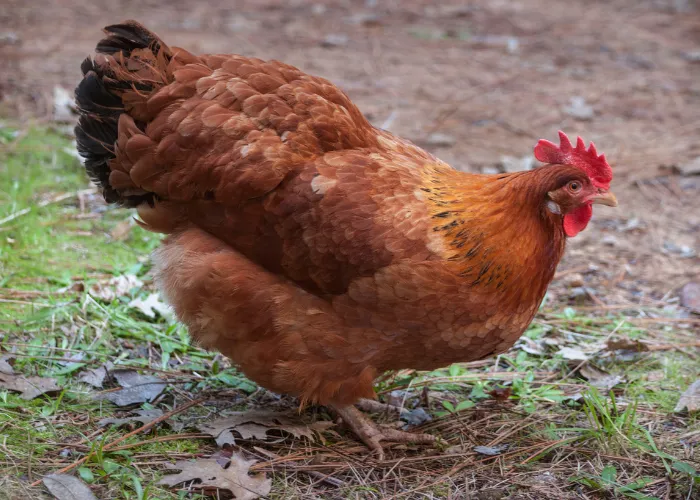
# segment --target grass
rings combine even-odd
[[[272,498],[459,498],[487,489],[499,498],[698,498],[700,464],[691,444],[700,434],[697,416],[672,412],[680,394],[700,373],[698,350],[683,348],[697,333],[682,323],[664,320],[662,308],[643,318],[634,310],[583,310],[547,302],[525,336],[541,353],[516,348],[494,359],[452,366],[426,374],[403,370],[377,383],[382,397],[425,409],[434,418],[423,427],[441,436],[446,445],[440,450],[393,450],[392,459],[381,464],[367,458],[365,449],[346,435],[330,433],[324,445],[287,438],[270,443],[241,441],[243,449],[258,461],[255,468],[273,478]],[[142,426],[138,422],[119,427],[99,426],[100,419],[131,414],[94,395],[109,389],[96,389],[80,382],[81,375],[108,362],[166,378],[168,389],[155,400],[132,408],[171,411],[200,396],[207,400],[180,417],[207,419],[224,410],[271,405],[293,408],[294,401],[275,398],[252,384],[220,357],[192,345],[182,327],[164,316],[149,317],[131,303],[152,293],[148,256],[160,239],[130,223],[131,213],[105,207],[87,180],[68,139],[49,129],[0,128],[0,354],[11,357],[15,373],[55,379],[62,390],[25,401],[16,392],[0,389],[0,498],[50,498],[42,486],[29,486],[44,475],[90,457],[74,471],[101,498],[148,499],[202,498],[195,489],[170,490],[157,485],[165,463],[178,459],[210,456],[218,450],[212,438],[162,425],[130,435],[116,446],[107,445]],[[568,360],[557,353],[563,345],[592,353],[610,337],[638,339],[655,349],[634,354],[600,349],[586,362]],[[592,365],[622,380],[611,389],[591,387],[576,368]],[[107,299],[98,297],[112,278],[129,275],[143,282]],[[475,452],[475,445],[499,450],[496,456]],[[329,475],[341,482],[332,487],[322,478]]]

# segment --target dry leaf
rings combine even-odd
[[[584,361],[589,359],[588,355],[579,349],[568,347],[562,347],[557,354],[561,355],[564,359]]]
[[[501,444],[493,447],[487,446],[476,446],[472,449],[476,452],[483,455],[491,456],[495,456],[501,454],[509,448],[509,444]]]
[[[79,381],[87,384],[97,388],[101,388],[110,370],[112,370],[113,366],[112,362],[108,362],[99,368],[87,370],[80,374]]]
[[[623,337],[616,338],[612,338],[607,341],[606,348],[611,351],[618,350],[629,350],[633,351],[638,352],[648,351],[648,346],[638,340],[631,339]]]
[[[618,375],[614,375],[591,364],[586,364],[579,371],[580,374],[588,380],[591,385],[605,392],[607,392],[620,383],[624,381],[624,378]]]
[[[133,370],[117,370],[111,373],[123,389],[118,391],[107,392],[97,395],[95,399],[102,400],[106,399],[119,406],[125,406],[137,403],[151,402],[162,393],[167,384],[159,378],[151,375],[142,375]]]
[[[36,376],[26,377],[22,375],[9,374],[5,373],[0,373],[0,387],[11,391],[20,392],[22,399],[29,400],[33,399],[43,394],[51,392],[57,392],[62,389],[57,383],[56,379]]]
[[[698,379],[688,387],[688,388],[681,396],[674,410],[676,412],[680,412],[687,408],[688,413],[692,413],[700,410],[700,379]]]
[[[170,319],[174,318],[174,313],[172,308],[167,304],[161,301],[159,295],[156,293],[150,293],[145,300],[138,298],[132,300],[129,304],[130,307],[138,309],[145,315],[151,318],[156,318],[156,312],[166,319]]]
[[[5,374],[14,374],[14,371],[12,366],[9,362],[13,359],[15,359],[11,356],[4,356],[0,358],[0,373]]]
[[[58,500],[97,500],[97,498],[92,492],[88,486],[76,477],[64,474],[51,474],[43,477],[43,483],[54,497]]]
[[[512,389],[509,387],[499,387],[495,388],[488,393],[494,400],[504,401],[509,399],[512,393]]]
[[[118,427],[127,424],[138,422],[145,425],[162,416],[163,412],[158,409],[153,409],[149,410],[135,410],[136,415],[123,418],[109,418],[103,419],[98,422],[98,426],[105,426],[111,424]]]
[[[543,345],[541,341],[536,341],[527,337],[523,336],[516,342],[515,348],[518,348],[529,354],[538,355],[542,355],[546,354],[546,350]]]
[[[307,425],[293,418],[289,414],[260,410],[242,412],[236,412],[226,417],[198,425],[198,429],[214,437],[220,447],[235,443],[235,439],[232,433],[233,430],[240,435],[242,439],[251,439],[268,440],[272,438],[266,434],[274,430],[287,432],[298,438],[303,436],[313,440],[316,432],[320,432],[332,426],[333,422],[317,422]]]
[[[249,475],[250,466],[254,464],[255,460],[247,461],[240,452],[232,455],[229,467],[224,469],[215,459],[201,459],[193,461],[178,461],[174,465],[166,464],[166,468],[173,470],[180,470],[180,473],[166,476],[159,481],[158,485],[166,485],[171,487],[184,482],[198,481],[196,486],[203,489],[216,488],[231,491],[237,500],[251,500],[268,495],[271,490],[271,479],[267,479],[264,473]]]
[[[108,280],[95,283],[91,286],[89,291],[92,296],[103,300],[107,302],[111,302],[118,297],[128,295],[131,289],[142,287],[143,282],[134,275],[128,274],[115,277]]]

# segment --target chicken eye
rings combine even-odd
[[[573,192],[577,192],[580,190],[582,186],[580,182],[576,181],[571,181],[568,185],[569,190]]]

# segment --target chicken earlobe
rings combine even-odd
[[[353,405],[347,406],[333,406],[336,412],[351,429],[365,444],[371,450],[375,453],[380,461],[384,460],[385,456],[381,441],[400,443],[433,444],[437,441],[437,437],[424,433],[413,433],[398,430],[376,424]]]

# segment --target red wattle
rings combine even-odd
[[[576,236],[581,231],[585,229],[592,216],[592,204],[585,204],[569,213],[564,216],[563,226],[566,236],[571,237]]]

